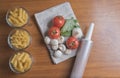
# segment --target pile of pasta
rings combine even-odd
[[[11,24],[17,27],[20,27],[26,24],[28,20],[28,13],[22,8],[15,8],[15,9],[10,11],[9,13],[8,20]]]
[[[18,29],[18,30],[15,31],[10,37],[10,42],[12,46],[18,49],[22,49],[25,48],[29,45],[30,41],[30,36],[27,31]]]
[[[32,59],[28,53],[24,52],[18,52],[18,53],[14,55],[10,62],[11,63],[13,68],[17,71],[20,72],[24,72],[30,69],[32,63]]]

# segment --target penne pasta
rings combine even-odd
[[[17,67],[17,61],[16,59],[13,63],[13,67]]]
[[[29,43],[30,39],[29,34],[25,31],[24,31],[19,30],[15,31],[15,33],[11,35],[10,40],[12,46],[16,48],[21,49],[27,47],[27,46]]]
[[[17,55],[15,54],[11,61],[12,64],[15,62]]]
[[[21,53],[21,54],[18,59],[18,60],[22,60],[23,59],[24,53]]]
[[[27,54],[25,54],[22,60],[22,63],[26,63],[25,62],[28,57],[25,55]]]
[[[22,17],[18,17],[19,22],[23,24],[26,22],[22,19],[20,18]]]
[[[16,7],[13,12],[16,13],[18,13],[18,9]]]
[[[28,20],[28,15],[26,11],[22,8],[15,8],[15,9],[10,11],[9,14],[8,20],[11,24],[15,26],[20,27],[26,24]]]
[[[20,53],[15,54],[10,63],[11,63],[15,70],[20,71],[18,72],[23,72],[28,70],[31,66],[32,62],[32,60],[29,55],[28,53],[24,52]],[[23,62],[23,60],[24,60],[24,61]]]

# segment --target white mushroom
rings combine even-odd
[[[63,52],[66,50],[66,46],[63,44],[59,44],[58,48]]]
[[[44,40],[46,44],[50,44],[51,39],[47,36],[46,36]]]
[[[57,50],[56,52],[55,50],[54,57],[59,58],[61,57],[63,53],[59,50]]]
[[[78,28],[74,28],[72,31],[72,36],[76,37],[77,38],[82,38],[83,34],[80,28],[76,27]]]
[[[68,49],[65,50],[67,51],[63,52],[67,55],[71,54],[72,50]]]
[[[63,43],[65,39],[63,38],[65,37],[61,36],[58,38],[58,42],[61,43]]]
[[[52,47],[51,47],[53,50],[57,50],[58,49],[58,45],[52,45]]]
[[[53,47],[54,46],[58,45],[58,40],[56,39],[52,39],[50,43]]]

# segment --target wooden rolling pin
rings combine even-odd
[[[91,47],[93,42],[92,42],[91,38],[94,27],[94,23],[91,23],[85,38],[82,40],[81,48],[79,49],[77,54],[76,57],[75,61],[71,74],[70,78],[82,78],[83,76],[83,75],[87,62],[90,52]]]

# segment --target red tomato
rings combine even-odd
[[[64,25],[65,21],[64,17],[62,16],[56,16],[55,18],[54,16],[53,22],[54,26],[58,27],[59,28],[60,28]]]
[[[67,41],[66,42],[67,47],[70,49],[74,49],[78,48],[79,44],[79,42],[77,38],[73,37],[69,37]]]
[[[53,26],[49,29],[48,33],[49,37],[53,39],[56,39],[60,37],[60,29],[57,27]]]

